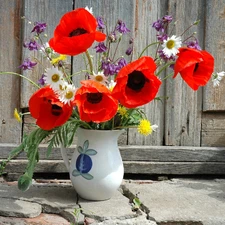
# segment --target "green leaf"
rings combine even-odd
[[[88,149],[85,153],[85,154],[90,155],[96,155],[97,153],[97,151],[93,149]]]
[[[83,148],[80,146],[79,145],[77,149],[80,154],[84,153]]]
[[[74,176],[78,176],[82,174],[77,170],[73,170],[72,175]]]
[[[86,140],[83,145],[83,149],[85,153],[88,148],[89,146],[89,141],[87,140]]]
[[[27,175],[29,174],[25,173],[24,175],[20,176],[19,180],[18,181],[18,186],[19,190],[24,191],[28,190],[32,183],[32,178]]]
[[[139,198],[137,198],[137,197],[133,199],[133,201],[135,208],[140,208],[141,203],[142,204]]]
[[[87,173],[84,173],[80,175],[82,176],[82,177],[88,180],[94,179],[93,178],[93,176],[92,175]]]

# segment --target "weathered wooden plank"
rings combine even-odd
[[[152,27],[153,22],[160,18],[166,14],[167,6],[167,1],[152,1],[136,0],[135,14],[133,15],[134,29],[135,32],[134,37],[134,54],[137,59],[138,56],[147,45],[156,41],[156,33]],[[148,104],[144,106],[144,110],[146,113],[147,117],[151,122],[153,124],[157,124],[159,127],[156,132],[149,136],[145,137],[137,132],[137,129],[129,129],[128,138],[128,143],[131,145],[163,145],[164,125],[164,105],[159,101],[153,101]],[[153,58],[155,57],[156,47],[157,46],[153,46],[146,51],[144,55],[147,55]],[[164,89],[164,84],[162,84],[158,96],[165,96]]]
[[[202,133],[201,146],[225,146],[225,114],[221,112],[222,113],[217,112],[214,113],[204,113],[202,119]]]
[[[176,175],[211,174],[217,175],[220,174],[225,174],[225,162],[194,162],[196,163],[190,162],[149,162],[144,162],[128,161],[124,162],[125,173],[134,174],[146,174],[150,175],[157,174],[166,174],[170,175],[172,174]],[[62,160],[40,160],[36,167],[35,173],[67,173],[67,170]],[[7,165],[6,170],[7,173],[15,173],[15,171],[18,173],[24,172],[26,166],[27,160],[13,160]]]
[[[206,25],[205,34],[205,48],[214,56],[215,60],[215,72],[225,71],[225,37],[224,39],[225,33],[225,0],[216,0],[212,1],[207,1],[206,8],[206,12],[205,21]],[[225,79],[223,79],[219,87],[213,87],[212,81],[204,88],[203,97],[203,110],[206,111],[221,110],[225,110],[225,103],[224,99],[225,93]]]
[[[178,146],[121,146],[119,147],[123,161],[141,161],[162,162],[225,162],[225,147],[200,147]],[[63,159],[60,152],[60,148],[54,148],[49,158],[46,157],[47,147],[46,145],[41,145],[39,149],[40,159],[43,160],[58,160]],[[3,159],[7,158],[8,152],[18,145],[12,144],[5,144],[0,146],[0,158]],[[67,149],[67,153],[70,160],[76,146],[74,145]],[[22,159],[26,158],[25,153],[18,155],[17,159]]]
[[[63,2],[60,0],[44,0],[36,1],[24,0],[24,15],[27,19],[32,20],[32,24],[37,21],[42,22],[47,22],[47,28],[46,33],[49,37],[42,41],[45,43],[53,36],[53,32],[61,17],[64,13],[73,9],[73,2],[70,0],[64,0]],[[23,59],[29,57],[31,59],[38,56],[38,57],[44,66],[43,68],[41,65],[36,66],[32,71],[24,71],[24,75],[35,82],[39,80],[44,71],[46,65],[50,66],[46,59],[42,56],[40,52],[31,52],[24,48],[23,55]],[[29,83],[25,80],[22,80],[21,91],[21,107],[27,107],[30,96],[36,91],[36,87]],[[23,35],[26,40],[29,39],[31,30],[33,25],[29,24],[27,20],[24,20],[24,26]],[[68,58],[68,63],[71,63],[69,56]]]
[[[18,67],[20,63],[21,52],[20,45],[21,39],[20,32],[21,26],[21,22],[19,18],[21,17],[22,7],[21,1],[17,0],[8,1],[0,0],[0,31],[0,63],[0,71],[4,71],[19,72]],[[19,108],[20,78],[13,75],[1,75],[0,90],[0,143],[19,143],[21,136],[21,124],[16,121],[13,116],[14,108]]]
[[[200,146],[201,121],[201,117],[202,97],[201,90],[195,92],[191,89],[186,84],[179,75],[174,79],[168,79],[166,82],[166,95],[170,98],[166,101],[165,110],[165,145],[173,145],[196,146]],[[182,40],[184,40],[188,37],[195,31],[197,31],[197,36],[199,40],[201,45],[203,44],[204,16],[204,7],[205,1],[199,0],[192,0],[188,1],[182,0],[169,0],[169,13],[174,17],[174,21],[177,21],[173,34],[179,35],[188,27],[195,21],[199,19],[202,21],[198,27],[194,26],[194,29],[191,29],[182,36]]]

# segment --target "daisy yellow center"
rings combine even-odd
[[[152,129],[150,121],[145,119],[142,119],[140,122],[139,126],[138,127],[138,132],[141,134],[146,136],[152,133]]]
[[[71,99],[73,96],[73,92],[72,91],[68,91],[65,96],[67,99]]]
[[[167,41],[166,45],[168,49],[171,49],[175,47],[175,41],[174,40],[171,40]]]
[[[57,74],[53,74],[52,77],[52,81],[54,82],[58,82],[60,78],[61,77]]]
[[[99,82],[102,82],[103,81],[103,77],[101,75],[97,75],[96,77],[95,75],[95,80]]]

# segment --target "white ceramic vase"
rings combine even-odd
[[[124,172],[124,168],[117,142],[119,135],[124,131],[120,130],[90,130],[78,128],[77,133],[78,140],[77,147],[74,152],[70,163],[65,149],[61,146],[61,153],[66,166],[68,169],[70,174],[70,178],[75,189],[79,196],[85,199],[90,200],[106,200],[112,197],[122,183]]]

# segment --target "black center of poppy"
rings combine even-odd
[[[136,91],[140,91],[144,86],[147,80],[142,72],[138,71],[134,71],[128,75],[128,79],[127,86],[131,89]]]
[[[59,116],[62,112],[62,108],[60,106],[53,104],[51,107],[51,113],[55,116]]]
[[[87,31],[85,29],[81,28],[77,28],[77,29],[72,31],[69,35],[69,37],[77,36],[87,33]]]
[[[194,72],[196,72],[199,66],[199,63],[196,63],[195,65]]]
[[[102,93],[87,93],[87,101],[93,104],[97,104],[97,103],[101,102],[103,94],[102,96]]]

